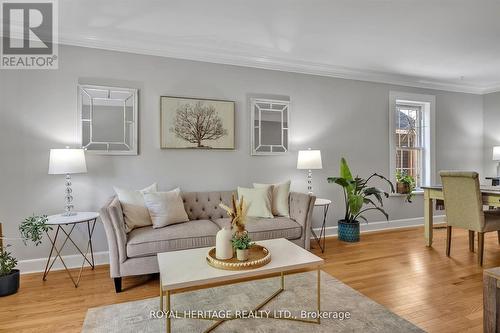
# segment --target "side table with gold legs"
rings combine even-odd
[[[66,271],[74,285],[77,289],[81,278],[82,272],[86,262],[87,262],[93,270],[95,268],[92,241],[92,237],[99,213],[95,212],[78,212],[75,214],[70,216],[58,215],[52,215],[48,217],[47,225],[56,227],[55,233],[53,239],[49,233],[46,233],[52,245],[47,261],[43,276],[43,280],[45,281],[51,269],[58,258],[59,258]],[[74,277],[69,270],[61,254],[64,247],[69,240],[82,256],[82,262],[77,278]],[[80,248],[71,237],[72,234],[77,224],[86,224],[85,229],[88,238],[85,251]],[[61,244],[58,248],[57,243],[59,238],[64,238]],[[53,258],[51,256],[55,254]]]

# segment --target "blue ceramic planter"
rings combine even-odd
[[[338,223],[338,239],[342,241],[349,242],[359,242],[360,238],[360,230],[359,221],[355,221],[354,223],[348,223],[343,220],[339,220]]]

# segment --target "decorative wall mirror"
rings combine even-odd
[[[251,116],[251,149],[252,155],[277,155],[287,153],[288,151],[289,106],[290,102],[287,100],[280,100],[257,98],[250,98]]]
[[[78,94],[79,118],[80,125],[79,127],[81,143],[83,148],[90,152],[107,155],[137,155],[138,139],[137,121],[138,113],[137,89],[88,85],[79,85]]]

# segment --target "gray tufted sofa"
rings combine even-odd
[[[103,222],[108,242],[110,262],[110,275],[114,279],[116,292],[121,292],[121,277],[128,276],[155,273],[159,272],[156,254],[159,253],[201,247],[214,246],[216,233],[222,228],[230,225],[230,220],[223,209],[218,206],[221,201],[227,205],[231,202],[232,191],[217,192],[185,192],[181,193],[186,211],[190,221],[167,226],[159,229],[154,229],[150,226],[132,230],[128,235],[125,231],[122,208],[117,197],[111,198],[101,209],[101,218]],[[285,238],[309,250],[310,229],[315,197],[304,193],[291,192],[289,196],[290,210],[290,218],[282,217],[277,217],[270,219],[249,218],[246,226],[251,238],[256,241],[260,240],[278,238]]]

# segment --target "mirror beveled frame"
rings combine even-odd
[[[138,89],[118,87],[93,85],[82,84],[78,86],[78,138],[82,147],[88,152],[101,155],[138,155]],[[107,101],[117,103],[123,103],[123,123],[118,124],[118,126],[123,126],[123,141],[93,141],[93,135],[92,131],[94,119],[94,100]],[[84,93],[90,101],[89,113],[88,118],[84,119],[83,106],[83,97]],[[84,123],[89,123],[89,135],[88,142],[84,142]],[[132,109],[131,115],[132,119],[127,121],[127,104],[129,99],[132,99],[131,103]],[[98,91],[107,94],[107,98],[91,96],[90,91]],[[123,145],[129,149],[120,149],[114,150],[109,148],[112,145]],[[91,149],[91,145],[105,145],[107,149]],[[125,98],[110,98],[113,93],[124,94]],[[130,137],[127,143],[127,132]]]
[[[264,98],[250,98],[250,106],[251,124],[250,128],[251,138],[251,155],[281,155],[289,153],[289,126],[290,104],[290,100],[283,100]],[[271,144],[262,143],[262,127],[261,123],[262,119],[262,111],[266,111],[279,112],[281,115],[281,145]],[[262,147],[269,147],[269,151],[258,151]],[[268,104],[270,108],[260,107],[258,104]],[[256,108],[258,109],[259,119],[256,119]],[[272,151],[277,148],[278,149],[283,149],[283,151]],[[259,125],[255,125],[257,120]],[[283,116],[285,112],[287,116]],[[286,128],[284,125],[286,122]]]

